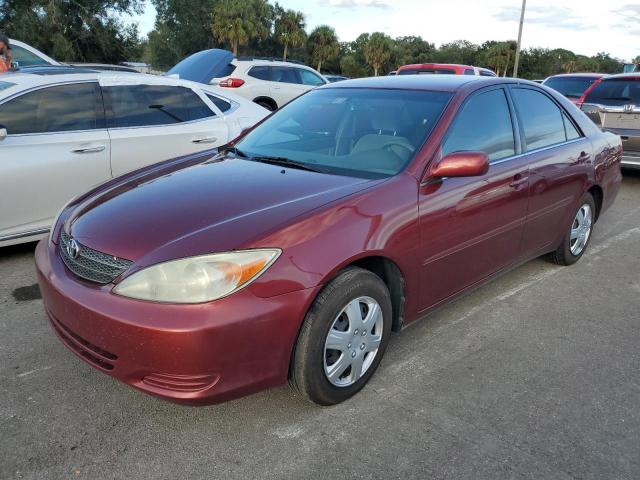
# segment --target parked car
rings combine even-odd
[[[425,63],[423,64],[413,64],[400,66],[396,71],[396,75],[433,74],[471,75],[482,76],[489,76],[494,77],[497,75],[491,69],[476,67],[467,65],[451,64]]]
[[[344,76],[336,75],[327,75],[323,76],[331,83],[334,83],[340,81],[348,80],[349,78]]]
[[[93,70],[104,71],[120,71],[137,72],[136,68],[131,68],[127,66],[95,63],[80,63],[76,62],[62,63],[55,60],[33,47],[23,42],[14,39],[10,39],[12,59],[12,63],[16,69],[22,71],[26,67],[68,66],[84,68],[89,68]]]
[[[33,47],[21,41],[10,39],[12,61],[15,67],[20,67],[50,65],[59,65],[61,64]]]
[[[133,67],[122,65],[117,65],[97,63],[81,62],[72,62],[65,64],[73,67],[77,67],[95,70],[97,71],[116,72],[141,73]]]
[[[68,199],[104,181],[140,167],[178,156],[189,154],[225,144],[268,114],[265,109],[232,94],[224,94],[214,88],[190,82],[134,73],[119,74],[94,72],[69,74],[70,66],[29,67],[45,69],[45,74],[8,73],[0,76],[0,214],[0,246],[36,240],[47,232],[56,213]],[[62,70],[57,74],[50,71],[57,68]]]
[[[591,88],[607,75],[599,73],[572,73],[570,74],[559,74],[548,77],[544,80],[543,85],[552,88],[565,96],[575,104],[579,105],[584,101],[584,97],[588,90]]]
[[[212,49],[195,53],[182,61],[168,71],[167,75],[213,85],[225,90],[233,89],[233,92],[272,111],[278,108],[311,89],[329,83],[324,77],[313,69],[300,63],[278,61],[271,59],[248,57],[234,58],[231,52],[218,49]]]
[[[621,136],[624,152],[622,158],[622,166],[631,169],[640,169],[640,72],[636,73],[620,74],[611,76],[602,80],[587,93],[581,107],[584,112],[600,127],[605,130]]]
[[[145,392],[183,403],[216,403],[290,381],[309,400],[324,405],[341,402],[358,392],[372,376],[383,355],[392,330],[398,331],[437,307],[522,262],[549,253],[561,266],[576,263],[588,248],[594,223],[612,205],[621,183],[619,137],[599,129],[562,95],[528,81],[464,76],[382,77],[340,82],[311,91],[275,113],[218,154],[209,152],[134,171],[75,199],[60,212],[48,241],[39,242],[36,253],[37,272],[46,310],[56,334],[69,349],[93,367]]]

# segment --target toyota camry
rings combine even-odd
[[[596,220],[613,204],[620,185],[621,140],[601,130],[560,93],[525,80],[463,76],[395,76],[345,81],[321,87],[298,98],[223,148],[156,164],[115,179],[71,201],[57,217],[48,240],[41,241],[36,251],[38,275],[47,313],[56,335],[73,353],[97,369],[147,393],[184,403],[216,403],[289,382],[306,398],[321,405],[336,404],[354,395],[368,382],[380,364],[391,335],[436,308],[522,262],[544,255],[560,265],[572,265],[587,252]]]

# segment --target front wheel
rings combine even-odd
[[[579,202],[579,206],[561,244],[556,251],[552,253],[552,260],[559,265],[570,265],[577,262],[585,252],[591,238],[596,209],[594,200],[591,194],[586,193]]]
[[[314,302],[303,323],[295,349],[291,372],[291,384],[309,400],[320,405],[332,405],[346,400],[363,388],[378,367],[387,345],[391,331],[392,306],[388,290],[381,278],[367,270],[353,267],[344,271],[323,289]]]

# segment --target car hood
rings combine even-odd
[[[232,52],[220,49],[210,49],[195,53],[184,59],[169,70],[166,74],[173,76],[177,75],[179,79],[188,80],[200,83],[209,84],[212,79],[220,76],[224,69],[234,58]]]
[[[141,181],[126,180],[115,189],[89,196],[69,218],[66,227],[74,238],[83,245],[108,254],[137,262],[143,266],[174,258],[245,248],[262,236],[288,224],[294,218],[330,202],[373,185],[381,181],[318,173],[282,167],[231,157],[215,157],[209,160],[167,173],[163,169]]]

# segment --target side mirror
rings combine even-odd
[[[464,151],[460,152],[455,152],[445,156],[431,171],[431,177],[461,177],[480,176],[485,174],[489,168],[489,161],[486,153],[477,151]]]
[[[0,127],[0,141],[4,140],[7,137],[8,133],[6,128],[2,127]]]

